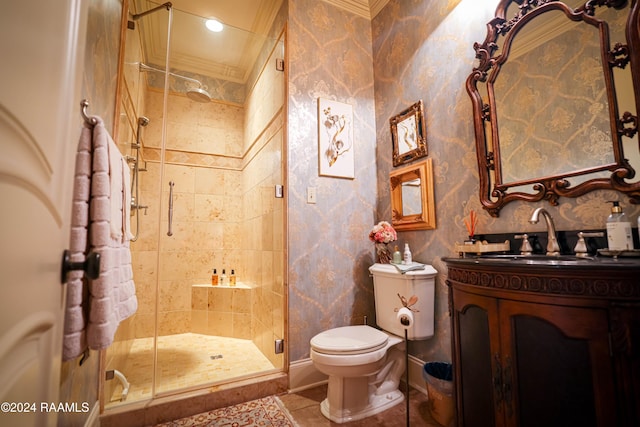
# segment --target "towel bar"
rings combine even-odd
[[[66,281],[67,274],[71,271],[78,270],[83,270],[86,276],[91,279],[98,279],[100,272],[100,254],[95,252],[89,254],[84,262],[73,262],[70,260],[71,254],[69,250],[64,250],[63,255],[61,271],[61,282],[63,285]]]

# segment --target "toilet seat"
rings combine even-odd
[[[312,349],[319,353],[335,355],[354,355],[372,352],[383,348],[387,345],[389,338],[387,334],[379,330],[366,325],[339,327],[322,332],[313,337],[310,342]]]

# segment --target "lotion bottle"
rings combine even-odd
[[[232,268],[229,278],[229,286],[236,286],[236,277],[235,272]]]
[[[613,201],[612,211],[607,220],[606,229],[607,229],[608,249],[611,250],[629,250],[633,249],[633,239],[631,229],[631,225],[621,208],[618,201]]]
[[[218,278],[217,270],[214,268],[212,271],[211,282],[212,286],[217,286],[219,281]]]
[[[409,265],[412,264],[412,254],[410,250],[409,245],[408,243],[405,243],[404,252],[403,264]]]
[[[226,281],[227,277],[225,272],[225,268],[224,270],[223,268],[222,273],[220,276],[220,285],[227,285]]]

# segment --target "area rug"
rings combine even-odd
[[[203,427],[297,427],[297,425],[291,418],[281,401],[275,396],[267,397],[243,403],[198,414],[188,417],[156,425],[156,427],[171,427],[178,426]]]

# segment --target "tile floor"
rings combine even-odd
[[[250,340],[187,333],[158,337],[158,364],[157,391],[161,393],[201,384],[222,381],[232,378],[271,370],[275,368]],[[326,396],[327,389],[325,385],[302,391],[278,396],[299,427],[371,427],[375,426],[392,427],[403,427],[407,425],[406,408],[405,402],[374,416],[363,420],[340,424],[329,421],[320,413],[320,404]],[[151,387],[153,352],[153,338],[137,339],[133,345],[126,365],[122,371],[131,384],[126,403],[151,398]],[[411,426],[441,427],[429,414],[427,397],[417,390],[411,388],[409,410]],[[119,403],[121,387],[117,386],[108,407],[115,406]]]
[[[376,426],[391,427],[402,427],[407,426],[406,407],[405,401],[388,410],[366,419],[340,424],[329,421],[320,413],[320,403],[326,396],[326,385],[291,394],[278,396],[292,417],[299,427],[334,427],[338,426],[351,427],[372,427]],[[442,427],[431,416],[429,412],[427,396],[415,389],[410,389],[409,425],[416,427]]]
[[[158,368],[156,389],[157,393],[178,390],[188,387],[217,382],[276,369],[273,365],[258,349],[251,340],[186,333],[158,337]],[[153,338],[135,339],[125,366],[121,370],[130,384],[126,403],[151,398],[153,363]],[[117,386],[107,407],[119,404],[123,387]]]

